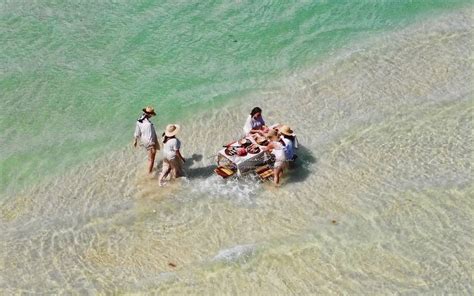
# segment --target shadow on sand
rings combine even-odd
[[[285,172],[286,178],[285,182],[290,183],[298,183],[303,181],[308,178],[311,172],[310,169],[311,164],[317,163],[317,158],[314,157],[309,149],[301,145],[300,144],[296,152],[298,157],[294,163],[290,163],[290,168]]]
[[[201,178],[206,178],[211,176],[214,174],[214,170],[217,166],[214,164],[203,167],[190,168],[192,167],[194,163],[199,162],[202,160],[203,156],[198,154],[194,154],[189,158],[187,158],[184,167],[186,174],[187,177],[191,179]]]
[[[311,172],[310,169],[311,164],[317,163],[317,160],[312,154],[310,150],[300,144],[297,153],[298,157],[295,162],[291,163],[289,169],[285,173],[286,176],[285,181],[289,183],[297,183],[302,182],[307,179]],[[214,175],[214,169],[216,168],[216,164],[212,164],[204,167],[200,167],[192,168],[193,164],[202,160],[203,156],[198,154],[194,154],[189,158],[187,158],[184,167],[187,177],[191,179],[202,179],[207,178]]]

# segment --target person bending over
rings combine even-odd
[[[267,137],[271,142],[264,148],[274,156],[275,160],[273,167],[273,181],[276,186],[280,186],[280,179],[282,178],[284,170],[287,166],[285,154],[283,148],[283,144],[280,142],[278,133],[272,129],[267,135]]]

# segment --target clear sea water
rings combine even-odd
[[[472,295],[473,234],[472,133],[473,96],[472,61],[473,5],[468,1],[11,1],[0,1],[0,238],[0,294],[22,293],[69,294],[121,293],[285,295],[292,294],[443,294]],[[298,169],[287,172],[280,189],[247,178],[225,182],[212,175],[215,151],[238,135],[248,113],[253,106],[262,106],[266,122],[290,124],[301,141]],[[171,122],[181,123],[188,178],[160,189],[156,179],[145,175],[146,152],[130,148],[134,123],[145,105],[154,105],[159,116],[153,118],[158,131]]]

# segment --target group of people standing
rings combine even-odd
[[[288,165],[289,161],[293,161],[296,156],[294,152],[297,147],[297,142],[293,132],[287,125],[280,125],[272,127],[267,127],[262,116],[262,109],[258,107],[254,107],[248,117],[243,129],[246,136],[262,136],[268,139],[269,143],[264,149],[273,155],[275,159],[273,167],[273,176],[274,182],[278,185],[284,170]],[[162,186],[167,179],[176,178],[184,176],[183,164],[185,160],[180,151],[181,144],[180,140],[176,137],[180,130],[179,124],[168,124],[162,135],[163,151],[163,163],[162,170],[159,177],[159,185]],[[149,119],[156,115],[153,107],[149,106],[141,110],[143,111],[141,117],[137,120],[134,135],[133,147],[137,147],[138,143],[146,149],[148,154],[148,173],[151,174],[153,170],[156,153],[160,148],[160,144],[153,124]]]
[[[180,126],[177,124],[168,124],[162,135],[163,151],[163,163],[162,170],[159,177],[159,185],[162,186],[167,178],[176,178],[184,176],[183,163],[184,165],[185,160],[180,151],[181,144],[180,140],[176,137],[180,130]],[[140,145],[146,149],[148,154],[148,173],[151,174],[153,170],[156,153],[156,151],[160,150],[160,146],[156,132],[153,124],[150,120],[150,118],[156,115],[153,107],[148,106],[142,110],[143,112],[142,116],[137,120],[134,135],[133,147],[137,147],[138,141],[140,141]]]
[[[256,107],[252,109],[243,128],[244,132],[247,136],[262,136],[269,140],[269,144],[263,148],[274,156],[273,173],[273,179],[275,184],[278,185],[285,169],[296,159],[295,149],[297,148],[297,142],[296,137],[292,129],[286,125],[276,125],[270,128],[266,125],[262,115],[262,108]]]

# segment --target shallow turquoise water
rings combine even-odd
[[[309,66],[333,53],[353,40],[363,40],[371,36],[402,27],[418,18],[458,7],[467,1],[302,1],[295,3],[264,1],[194,2],[174,1],[107,1],[73,3],[60,1],[3,1],[1,5],[0,54],[1,72],[0,131],[1,146],[0,157],[0,192],[14,191],[29,183],[34,183],[46,176],[63,172],[70,167],[124,146],[130,139],[134,120],[143,106],[151,104],[159,111],[158,123],[161,128],[167,121],[188,118],[196,111],[221,106],[223,102],[241,97],[246,93],[269,85],[276,78]]]
[[[139,2],[102,1],[98,4],[65,4],[61,1],[9,2],[2,2],[1,12],[0,91],[0,295],[31,294],[297,295],[472,295],[474,187],[472,181],[474,90],[472,63],[474,19],[471,6],[462,2],[398,1],[308,2],[283,6],[275,2],[232,1],[227,3]],[[214,174],[216,150],[241,134],[241,126],[251,107],[262,106],[267,123],[287,123],[297,132],[300,143],[296,168],[286,171],[279,189],[250,177],[223,180]],[[157,106],[159,115],[153,120],[160,130],[171,120],[182,124],[182,151],[186,159],[187,177],[158,188],[157,181],[160,159],[152,177],[145,173],[146,152],[130,146],[135,119],[146,104]]]

